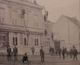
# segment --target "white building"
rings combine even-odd
[[[6,48],[9,44],[12,49],[15,45],[18,49],[18,53],[20,54],[24,54],[26,52],[29,54],[31,54],[31,48],[34,47],[36,48],[35,53],[36,51],[36,55],[39,51],[41,45],[42,47],[42,43],[44,46],[43,42],[44,30],[45,29],[44,20],[42,13],[42,11],[43,7],[37,4],[38,3],[31,2],[28,0],[0,0],[0,52],[5,52],[6,50]]]
[[[65,47],[69,50],[74,44],[78,50],[79,52],[80,48],[80,22],[74,17],[70,17],[62,15],[57,21],[54,25],[53,27],[54,37],[55,40],[60,40],[60,46],[61,48]]]

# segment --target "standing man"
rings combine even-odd
[[[77,59],[75,60],[77,60],[78,51],[77,50],[74,45],[73,48],[73,60]]]
[[[49,54],[52,55],[52,48],[50,46],[49,50]]]
[[[62,49],[60,47],[58,51],[60,58],[61,56]]]
[[[13,48],[13,52],[14,60],[15,62],[17,60],[18,50],[16,46]]]
[[[43,47],[41,47],[40,52],[41,59],[41,63],[44,63],[44,54]]]
[[[67,48],[63,48],[62,53],[63,59],[65,59],[66,49]]]
[[[9,45],[7,48],[7,57],[8,61],[11,60],[11,49]]]
[[[71,48],[69,52],[70,58],[72,58],[73,54],[73,49]]]
[[[33,56],[35,52],[35,48],[33,47],[31,48],[32,52],[32,54]]]

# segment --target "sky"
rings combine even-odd
[[[48,19],[53,22],[56,22],[61,15],[66,15],[71,17],[75,17],[79,19],[80,15],[79,17],[80,14],[79,9],[79,0],[35,0],[39,3],[38,4],[43,6],[47,9],[45,10],[48,10],[49,14]]]

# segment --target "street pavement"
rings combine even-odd
[[[69,57],[66,57],[65,60],[61,59],[63,58],[55,55],[52,56],[48,55],[45,56],[45,62],[42,64],[40,61],[40,56],[35,55],[33,56],[29,56],[30,64],[28,65],[80,65],[80,56],[78,56],[78,60],[74,60]],[[21,57],[18,57],[18,59],[15,63],[13,60],[9,61],[7,61],[6,55],[5,57],[1,56],[0,57],[0,65],[27,65],[27,63],[22,63],[21,61]]]

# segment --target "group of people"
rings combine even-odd
[[[50,47],[49,51],[50,55],[53,55],[54,53],[54,48]]]
[[[8,62],[10,59],[11,61],[12,55],[15,61],[17,60],[18,50],[16,46],[12,49],[11,49],[9,45],[7,48],[7,56]]]
[[[61,48],[57,50],[57,54],[64,59],[69,56],[71,58],[74,60],[78,60],[77,59],[78,52],[75,46],[73,46],[70,50],[66,50],[68,49],[63,47],[63,49],[61,49]]]
[[[78,51],[77,50],[74,45],[73,47],[70,51],[70,56],[72,59],[72,56],[74,61],[76,59],[77,60]]]
[[[74,59],[72,60],[77,60],[78,51],[77,50],[75,46],[73,46],[68,52],[66,48],[64,48],[62,52],[64,52],[62,54],[64,60],[66,55],[69,56],[71,56],[69,57]]]
[[[19,60],[17,58],[18,54],[18,50],[16,46],[12,49],[12,47],[11,49],[9,45],[7,48],[7,58],[9,62],[13,56],[14,60],[14,61]],[[40,51],[41,63],[45,62],[44,61],[44,53],[42,45]],[[29,64],[29,61],[28,56],[26,51],[25,53],[22,57],[22,62],[24,63],[26,60]],[[34,47],[30,48],[32,49],[32,54],[33,56],[35,52],[35,48]]]
[[[44,63],[44,53],[42,45],[40,51],[41,63]],[[22,59],[23,64],[26,60],[29,64],[29,61],[27,53],[25,53]],[[34,48],[32,48],[32,53],[34,56]]]
[[[77,50],[75,46],[73,46],[68,52],[66,48],[60,49],[57,51],[57,54],[64,59],[65,59],[66,56],[70,56],[71,59],[72,57],[74,61],[76,59],[77,60],[78,51]],[[17,60],[18,50],[16,46],[12,49],[8,46],[7,49],[7,59],[10,60],[11,60],[12,55],[13,56],[15,61]],[[39,49],[41,59],[41,63],[45,63],[44,62],[45,55],[42,45],[40,51]],[[24,63],[25,61],[29,62],[28,56],[26,52],[25,53],[22,58],[22,62]],[[50,48],[49,51],[50,54],[53,54],[54,52],[54,48]],[[32,52],[33,56],[35,52],[35,48],[33,47],[32,47]]]

